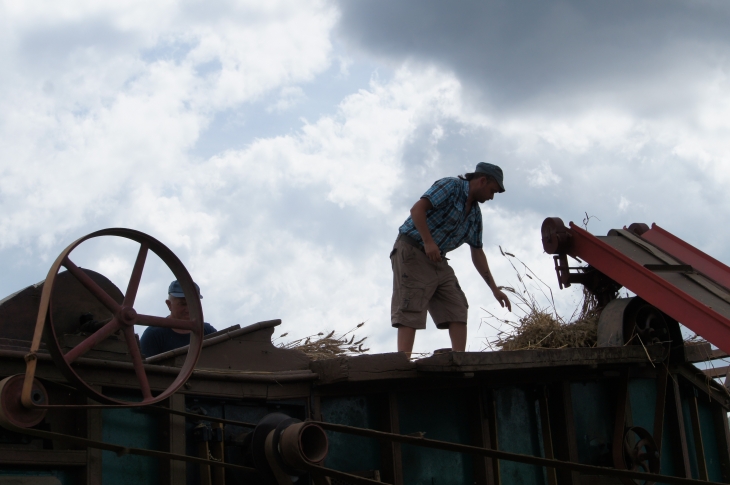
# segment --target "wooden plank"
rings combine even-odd
[[[630,363],[644,363],[648,361],[647,351],[651,357],[652,361],[657,362],[663,360],[666,356],[667,350],[661,345],[648,346],[646,352],[643,347],[630,345],[621,347],[574,348],[558,349],[543,349],[512,351],[484,352],[460,352],[437,355],[416,361],[415,365],[418,371],[425,372],[465,372],[528,369],[568,366],[595,366],[605,364]]]
[[[321,402],[321,395],[316,392],[312,392],[310,400],[310,416],[312,420],[318,421],[322,421]]]
[[[686,364],[678,366],[675,370],[678,375],[687,380],[692,387],[706,395],[713,401],[722,405],[726,410],[730,410],[730,398],[727,392],[723,389],[722,384],[707,378],[701,371],[692,365]]]
[[[548,389],[549,419],[552,433],[553,451],[555,458],[564,461],[570,461],[571,450],[570,451],[566,411],[565,400],[564,382],[560,381],[551,385]],[[556,470],[557,479],[559,484],[574,485],[578,485],[577,476],[578,475],[566,470]],[[572,420],[572,408],[569,414]]]
[[[29,465],[41,467],[53,466],[68,467],[82,467],[87,465],[87,450],[49,450],[2,448],[0,454],[0,464],[5,465],[15,465],[24,466]]]
[[[653,437],[657,447],[660,457],[661,455],[662,441],[664,425],[664,419],[666,404],[667,390],[669,375],[667,365],[660,365],[657,374],[657,392],[655,405],[654,422]]]
[[[488,418],[490,441],[494,449],[499,449],[499,444],[497,430],[497,409],[495,404],[493,392],[487,392],[486,409]],[[493,478],[495,485],[502,484],[499,464],[499,460],[492,460],[493,466]]]
[[[416,377],[416,364],[410,361],[404,352],[394,352],[392,353],[363,355],[348,357],[348,381],[380,380],[384,379]]]
[[[573,408],[571,387],[569,381],[564,381],[562,385],[564,410],[566,423],[567,441],[569,456],[569,460],[578,464],[579,460],[577,446],[577,438],[575,428],[575,424]],[[573,483],[579,483],[579,472],[572,472]]]
[[[207,465],[198,464],[201,485],[212,485],[211,471],[211,467]],[[210,456],[208,442],[206,441],[202,441],[197,444],[198,453],[198,457],[205,459],[209,459]]]
[[[624,454],[624,437],[627,426],[631,426],[632,416],[630,415],[631,409],[629,399],[629,381],[630,377],[629,370],[625,370],[617,381],[616,399],[612,451],[612,457],[615,467],[621,469],[626,469]]]
[[[102,485],[102,450],[93,448],[87,448],[87,455],[86,481],[87,485]],[[91,440],[103,441],[102,430],[102,409],[90,409],[86,411],[87,421],[87,438]],[[94,401],[87,399],[87,404],[98,404]]]
[[[381,444],[383,469],[383,478],[385,482],[395,485],[404,485],[403,476],[401,447],[400,443],[391,442]],[[384,400],[383,412],[384,424],[384,431],[392,433],[400,433],[397,400],[395,393],[389,392],[383,396]]]
[[[730,357],[727,353],[720,349],[713,349],[711,355],[712,359],[719,359],[726,358]]]
[[[213,439],[210,445],[210,453],[213,459],[216,461],[224,462],[224,442],[223,437],[224,427],[222,423],[211,423],[211,427],[213,432]],[[211,466],[212,480],[213,485],[225,485],[225,470],[223,467]],[[219,441],[216,437],[217,433],[220,433],[221,440]]]
[[[320,377],[316,382],[317,385],[329,384],[342,381],[359,382],[373,380],[398,379],[417,377],[416,364],[410,361],[404,353],[395,352],[393,353],[364,355],[349,357],[342,357],[311,362],[310,369]]]
[[[725,366],[719,367],[714,368],[704,369],[702,371],[707,377],[714,378],[725,377],[730,369],[730,366]]]
[[[679,384],[677,380],[677,375],[671,375],[671,383],[672,399],[670,399],[673,409],[673,415],[679,437],[679,441],[681,456],[675,459],[675,466],[679,467],[678,474],[687,478],[692,478],[689,457],[688,445],[686,436],[681,397],[679,389]]]
[[[696,395],[689,396],[690,415],[694,440],[699,479],[705,481],[709,480],[707,467],[705,458],[703,438],[702,437],[698,406]]]
[[[539,392],[539,399],[540,417],[543,440],[543,447],[545,455],[545,458],[554,459],[555,457],[553,448],[552,435],[549,416],[549,412],[547,392],[547,388],[543,386]],[[546,472],[548,485],[557,485],[557,476],[555,468],[546,468]]]
[[[471,428],[474,432],[472,437],[474,445],[484,448],[492,449],[492,443],[490,431],[489,415],[486,400],[490,398],[484,397],[484,392],[480,389],[476,389],[471,397],[469,403],[469,415],[471,424]],[[494,476],[494,466],[492,458],[474,456],[474,463],[476,483],[490,485],[495,485]]]
[[[176,415],[168,414],[167,423],[169,427],[169,433],[168,449],[171,453],[182,454],[186,454],[186,450],[185,417]],[[179,460],[169,460],[169,485],[174,485],[185,484],[187,479],[186,470],[186,463]],[[169,400],[169,405],[171,409],[178,411],[185,411],[185,396],[178,393],[171,396]]]
[[[716,432],[718,452],[719,456],[723,479],[726,483],[730,482],[730,427],[728,421],[727,411],[721,406],[716,403],[711,403],[712,411]]]

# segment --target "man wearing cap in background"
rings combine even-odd
[[[140,341],[141,353],[146,357],[148,357],[190,344],[190,330],[183,330],[174,328],[158,327],[150,326],[144,331]],[[170,311],[169,317],[188,321],[190,317],[185,296],[181,286],[176,279],[170,285],[168,289],[168,296],[166,303]],[[204,323],[204,335],[216,332],[216,329],[207,323]],[[198,295],[202,299],[199,286],[194,283]]]
[[[410,211],[411,215],[399,229],[399,234],[390,256],[394,276],[391,309],[391,324],[398,329],[397,347],[399,352],[411,354],[417,329],[426,329],[427,310],[438,328],[449,330],[453,351],[466,351],[468,302],[452,269],[448,264],[445,254],[466,243],[470,246],[472,262],[502,306],[511,311],[511,302],[494,282],[482,246],[482,215],[478,204],[493,199],[495,193],[504,193],[503,172],[498,166],[482,162],[476,165],[475,171],[458,177],[449,177],[438,180],[415,204]]]

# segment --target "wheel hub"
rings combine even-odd
[[[123,307],[119,313],[119,318],[121,322],[127,325],[133,325],[137,319],[138,313],[131,307]]]

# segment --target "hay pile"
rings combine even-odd
[[[572,347],[595,347],[597,342],[597,330],[598,314],[597,303],[591,294],[584,289],[583,298],[580,307],[576,309],[567,321],[557,313],[551,289],[523,262],[511,253],[503,251],[500,246],[501,253],[510,263],[515,271],[519,284],[517,288],[503,287],[504,291],[511,293],[515,312],[523,314],[517,321],[499,318],[487,311],[488,316],[481,321],[498,331],[497,336],[486,340],[487,347],[492,350],[520,350],[544,348],[553,349]],[[514,263],[513,258],[522,267],[522,271],[518,270]],[[498,326],[489,324],[489,320],[497,320]]]
[[[334,330],[325,335],[323,332],[284,343],[278,343],[277,346],[283,349],[294,349],[302,351],[313,360],[321,360],[343,356],[358,355],[368,352],[370,348],[363,348],[363,343],[367,337],[357,340],[353,332],[363,326],[366,322],[362,322],[352,329],[338,336]],[[279,338],[287,337],[288,333],[284,333]],[[353,334],[348,338],[346,335]]]
[[[510,332],[499,333],[489,344],[502,350],[518,350],[542,348],[555,349],[569,347],[595,347],[597,340],[597,317],[566,323],[561,322],[552,314],[542,311],[534,311],[521,318]]]

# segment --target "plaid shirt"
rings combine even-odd
[[[465,207],[467,200],[469,188],[469,182],[458,178],[448,177],[436,181],[433,185],[421,198],[427,198],[431,203],[434,209],[427,211],[427,223],[433,239],[443,254],[453,250],[466,243],[475,248],[482,248],[482,216],[478,203],[474,202],[468,215],[465,215]],[[422,237],[415,227],[410,215],[403,225],[399,228],[399,232],[411,237],[423,245]]]

